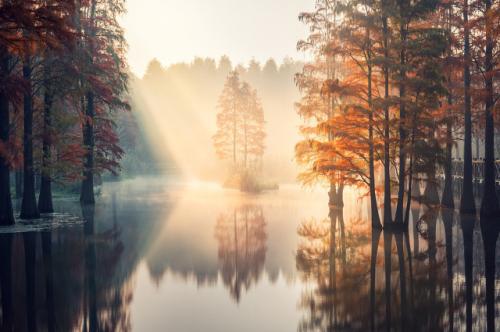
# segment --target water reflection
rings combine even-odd
[[[241,296],[242,286],[247,292],[252,285],[258,282],[262,274],[266,257],[266,241],[267,237],[265,228],[266,224],[262,207],[249,205],[245,205],[235,208],[231,213],[218,215],[215,230],[215,234],[218,244],[218,257],[221,268],[222,281],[227,288],[234,299],[239,302]]]
[[[352,231],[356,227],[356,223],[351,224],[354,228],[349,230],[349,239],[353,249],[350,253],[349,263],[347,263],[346,236],[343,213],[343,208],[331,208],[328,218],[319,221],[314,219],[304,221],[298,228],[298,233],[301,239],[297,250],[296,257],[297,270],[301,273],[302,280],[314,284],[313,289],[304,291],[299,306],[308,312],[308,316],[299,323],[298,331],[333,330],[349,324],[347,312],[351,300],[357,296],[355,289],[358,285],[359,279],[354,277],[353,270],[359,268],[356,255],[357,244],[367,235],[362,232],[357,233]],[[350,270],[345,270],[348,265]]]
[[[430,207],[414,206],[412,210],[413,227],[407,232],[371,231],[354,220],[347,221],[344,235],[341,225],[342,209],[331,210],[329,218],[322,220],[305,220],[298,229],[298,234],[302,240],[298,246],[296,257],[297,267],[308,286],[298,305],[306,315],[299,324],[298,331],[331,331],[338,330],[361,331],[455,331],[457,326],[468,331],[495,331],[495,320],[498,310],[495,292],[496,262],[495,254],[499,227],[495,221],[480,221],[480,231],[474,217],[462,216],[457,224],[453,210]],[[418,227],[422,233],[412,232]],[[347,261],[343,258],[347,251]],[[424,212],[420,218],[420,209]]]
[[[361,201],[345,199],[345,208],[330,208],[320,199],[324,193],[309,196],[299,189],[282,189],[277,193],[249,196],[218,189],[197,190],[148,184],[146,189],[138,184],[122,183],[107,188],[97,206],[80,206],[79,201],[54,201],[57,213],[68,213],[85,220],[85,224],[30,233],[0,234],[0,331],[276,331],[457,331],[496,331],[495,319],[499,310],[497,257],[498,222],[457,215],[454,211],[414,203],[411,207],[409,233],[372,231],[366,216],[367,206]]]

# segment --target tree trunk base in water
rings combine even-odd
[[[53,207],[52,198],[50,187],[45,187],[42,182],[42,184],[39,197],[38,208],[40,213],[53,213],[54,211]]]
[[[437,205],[440,203],[439,196],[437,189],[437,185],[434,183],[428,183],[425,189],[424,194],[422,198],[422,202],[425,204],[433,206]]]
[[[15,221],[14,216],[14,212],[12,208],[12,201],[10,197],[10,193],[9,189],[8,184],[6,185],[2,183],[0,189],[0,226],[7,226],[14,225]]]
[[[92,174],[82,181],[80,200],[81,204],[93,204],[95,203],[94,192],[93,183],[93,179],[88,180],[88,178],[92,176]]]
[[[476,214],[476,210],[474,198],[472,194],[466,195],[462,194],[460,205],[460,213],[464,215],[474,215]]]
[[[379,231],[383,229],[383,227],[381,223],[380,224],[380,220],[376,221],[373,221],[372,219],[372,229],[375,230]]]
[[[485,194],[482,201],[480,213],[481,219],[496,219],[500,217],[500,208],[497,196],[495,192],[491,193],[485,193]]]
[[[446,186],[443,192],[441,201],[441,205],[446,208],[454,208],[453,190],[450,188],[446,188]]]
[[[29,197],[23,197],[20,216],[21,219],[36,219],[40,218],[40,214],[36,203],[36,199],[33,193],[33,198]],[[26,196],[30,196],[32,195],[28,195]]]
[[[392,222],[388,223],[384,223],[383,229],[384,231],[395,232],[403,232],[408,230],[408,225],[407,223],[399,222]]]
[[[39,211],[29,209],[31,210],[21,212],[20,216],[18,216],[22,219],[36,219],[40,218],[40,214]]]

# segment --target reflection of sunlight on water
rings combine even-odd
[[[137,287],[134,295],[133,306],[131,311],[133,330],[140,331],[295,331],[299,317],[296,307],[300,297],[302,289],[300,283],[289,283],[281,273],[276,280],[271,282],[269,277],[264,274],[259,283],[248,292],[236,306],[234,299],[229,296],[220,276],[212,287],[200,287],[194,279],[187,280],[171,274],[167,273],[163,281],[158,287],[151,282],[146,266],[143,264],[138,267],[137,278]]]

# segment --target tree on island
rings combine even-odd
[[[232,71],[228,76],[218,102],[217,131],[213,138],[215,151],[219,159],[230,162],[230,173],[225,185],[229,187],[237,187],[245,191],[259,191],[255,176],[262,170],[262,159],[265,149],[264,140],[266,136],[264,129],[264,111],[256,91],[246,82],[242,82],[237,71]]]

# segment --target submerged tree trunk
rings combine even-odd
[[[41,181],[38,207],[40,212],[45,213],[52,213],[53,211],[51,183],[50,163],[51,153],[51,129],[52,121],[51,116],[52,100],[53,96],[51,91],[45,91],[44,100],[44,109],[43,146],[42,164],[41,177]]]
[[[486,311],[487,331],[495,331],[495,269],[496,271],[495,260],[496,244],[499,230],[496,223],[491,223],[489,218],[481,221],[481,231],[483,240],[485,273],[486,289]]]
[[[6,233],[4,234],[0,234],[0,263],[2,267],[0,270],[0,285],[1,297],[2,319],[0,327],[1,331],[13,331],[13,322],[14,318],[13,301],[12,272],[12,255],[13,233]]]
[[[391,324],[391,285],[392,263],[391,265],[392,259],[392,242],[393,232],[384,232],[384,261],[385,283],[385,297],[386,311],[385,313],[386,331],[392,331]]]
[[[378,247],[381,233],[380,229],[375,229],[372,231],[371,246],[370,271],[370,291],[371,325],[371,331],[377,331],[376,324],[376,314],[375,316],[376,307],[375,309],[376,303],[375,289],[376,287],[376,267]]]
[[[86,117],[83,130],[83,141],[86,151],[84,158],[83,181],[82,179],[80,201],[85,204],[92,204],[95,202],[94,193],[94,125],[94,117],[95,113],[94,104],[94,96],[93,92],[87,92],[86,108],[85,113]]]
[[[463,184],[460,208],[460,212],[464,214],[475,214],[475,206],[472,181],[472,130],[471,107],[471,101],[470,88],[471,84],[470,63],[471,58],[470,53],[470,34],[468,25],[468,0],[464,0],[463,17],[464,23],[464,68],[463,72],[464,80],[464,164],[463,168],[464,172],[463,177]]]
[[[36,239],[37,233],[33,232],[23,232],[25,259],[25,267],[26,311],[26,318],[28,331],[37,332],[36,297],[36,277],[35,273],[36,267]]]
[[[494,138],[495,134],[493,113],[494,101],[493,72],[493,65],[492,61],[493,55],[493,40],[491,35],[492,25],[491,21],[492,17],[491,8],[492,4],[492,0],[485,0],[486,8],[485,16],[487,17],[486,30],[485,72],[486,70],[485,81],[486,98],[485,107],[485,151],[484,174],[484,190],[480,213],[483,218],[495,218],[500,216],[500,209],[498,199],[496,192],[495,157],[495,147]]]
[[[447,285],[448,307],[449,327],[449,331],[452,332],[454,331],[454,320],[453,279],[453,225],[454,213],[453,209],[446,208],[441,211],[444,226],[445,238],[446,254],[447,276]]]
[[[49,231],[45,232],[42,232],[41,236],[42,240],[42,245],[44,268],[45,277],[46,293],[47,323],[47,328],[48,332],[56,331],[56,312],[54,300],[54,284],[53,271],[52,248],[52,233]]]
[[[12,225],[15,221],[13,211],[10,189],[10,179],[8,159],[0,152],[0,225]],[[9,140],[9,101],[7,91],[3,90],[0,90],[0,144],[6,144]],[[10,58],[5,47],[0,47],[0,71],[1,79],[3,80],[7,79]]]
[[[85,221],[84,227],[85,245],[85,292],[87,295],[87,315],[89,316],[84,318],[88,321],[89,327],[89,331],[99,331],[99,322],[97,312],[97,296],[96,263],[96,248],[94,236],[95,236],[95,227],[94,223],[95,207],[92,203],[91,205],[82,205],[82,216]]]
[[[472,331],[472,315],[473,293],[472,287],[473,279],[473,235],[475,220],[475,216],[466,214],[461,216],[461,225],[463,237],[464,263],[465,285],[466,314],[466,331]]]
[[[405,331],[408,317],[407,299],[406,272],[404,253],[404,244],[403,242],[405,234],[401,232],[395,233],[395,239],[398,257],[399,274],[400,292],[401,320],[401,331]]]
[[[31,59],[29,55],[26,55],[24,59],[23,68],[23,77],[28,85],[24,97],[24,133],[23,137],[24,151],[24,165],[23,188],[23,193],[20,217],[23,219],[32,219],[39,218],[40,216],[37,205],[35,191],[35,179],[33,159],[33,136],[32,132],[33,128],[33,105],[31,75],[32,77]]]

